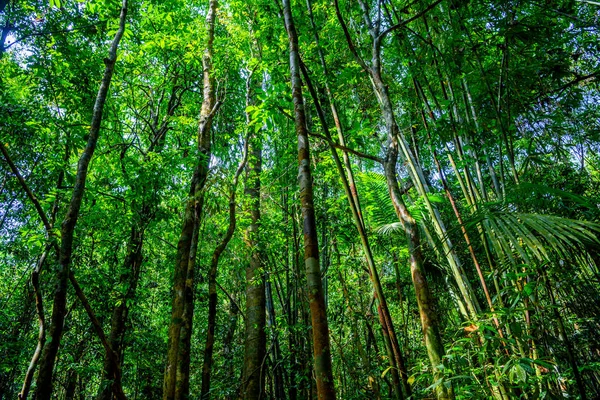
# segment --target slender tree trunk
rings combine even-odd
[[[43,298],[40,287],[39,280],[39,276],[51,246],[49,244],[46,249],[38,261],[36,268],[32,271],[31,278],[32,285],[34,292],[35,298],[36,312],[39,324],[38,333],[38,342],[35,350],[27,370],[21,391],[18,396],[20,400],[25,400],[28,396],[36,367],[45,343],[46,335],[45,327],[46,327],[43,303]]]
[[[344,151],[345,172],[336,150],[322,109],[308,72],[303,66],[302,71],[315,105],[324,130],[325,136],[328,142],[346,194],[356,227],[359,233],[369,269],[369,275],[374,287],[378,303],[378,314],[384,335],[386,348],[390,354],[389,361],[396,392],[396,397],[400,399],[403,397],[399,378],[402,377],[402,385],[406,393],[410,396],[410,387],[408,383],[408,375],[404,360],[395,331],[394,325],[390,314],[374,260],[362,218],[362,214],[359,200],[353,177],[352,170],[347,152]],[[331,106],[341,143],[344,144],[341,125],[335,105],[332,101]],[[322,53],[318,47],[321,56],[321,60],[325,73],[327,70]],[[313,20],[310,0],[307,4],[311,20]],[[318,36],[315,32],[315,40],[318,46]],[[313,21],[313,28],[316,33],[316,28]],[[332,94],[328,91],[330,98]]]
[[[186,206],[182,228],[177,248],[177,261],[174,274],[172,312],[169,328],[169,340],[163,388],[163,400],[178,400],[187,398],[189,390],[189,371],[191,338],[194,304],[194,298],[193,294],[195,285],[194,279],[196,251],[198,243],[199,220],[203,210],[203,191],[209,171],[209,163],[211,155],[211,130],[213,118],[220,105],[215,99],[215,88],[212,67],[214,32],[217,4],[217,0],[210,0],[206,21],[208,29],[207,41],[202,60],[203,66],[203,100],[200,114],[198,132],[198,161],[192,178],[188,202]]]
[[[63,331],[64,319],[66,311],[66,299],[69,275],[72,259],[72,251],[75,226],[77,222],[85,188],[89,164],[93,156],[98,140],[103,111],[112,78],[117,57],[117,49],[124,32],[127,9],[127,0],[123,0],[121,9],[119,26],[110,48],[108,57],[104,59],[105,65],[105,70],[95,102],[87,144],[79,159],[75,183],[69,207],[61,227],[61,239],[59,263],[57,271],[57,286],[54,294],[53,307],[48,334],[49,340],[42,352],[36,390],[36,400],[49,400],[52,395],[52,380],[55,363]]]
[[[323,289],[319,264],[318,238],[313,199],[312,179],[310,166],[309,145],[300,76],[300,64],[298,50],[298,40],[291,9],[290,0],[283,0],[284,18],[289,41],[291,82],[295,119],[295,127],[298,138],[298,151],[299,173],[298,177],[304,229],[304,255],[312,328],[315,373],[317,385],[318,400],[325,400],[335,399],[335,392],[331,360],[331,348],[329,338],[329,330],[324,300]]]
[[[69,279],[79,300],[82,304],[92,324],[93,329],[100,340],[105,351],[105,355],[110,361],[112,365],[113,376],[114,380],[111,386],[113,392],[116,398],[120,400],[127,400],[122,388],[121,381],[122,374],[120,365],[119,356],[112,348],[107,337],[105,335],[101,324],[95,315],[86,297],[76,279],[72,271],[69,274]]]
[[[156,181],[142,181],[139,187],[137,181],[131,179],[130,190],[142,194],[143,199],[140,205],[134,200],[131,206],[133,220],[131,224],[131,231],[127,247],[127,252],[123,264],[119,284],[126,287],[126,292],[119,296],[117,304],[114,306],[111,321],[111,330],[109,335],[111,347],[119,357],[119,362],[123,363],[123,340],[126,330],[126,324],[130,307],[130,303],[134,300],[140,275],[143,258],[144,232],[149,223],[155,218],[156,198],[146,196],[156,189]],[[166,114],[159,124],[159,112],[162,101],[156,106],[157,110],[151,129],[154,135],[145,158],[152,153],[157,154],[163,150],[169,126],[170,119],[174,114],[180,103],[177,88],[177,75],[173,80],[173,87],[168,101]],[[103,380],[110,383],[101,385],[97,400],[110,400],[112,396],[112,386],[114,382],[110,382],[114,374],[114,367],[109,357],[104,357]]]
[[[410,259],[410,269],[417,302],[426,349],[433,369],[434,382],[444,377],[439,367],[442,363],[444,349],[440,334],[438,321],[434,306],[435,302],[432,296],[423,271],[423,261],[420,237],[417,225],[414,219],[410,214],[402,198],[396,177],[397,144],[392,141],[389,146],[384,166],[386,179],[394,208],[407,237]],[[447,388],[444,383],[436,385],[436,395],[438,399],[450,399],[454,397],[452,388]]]
[[[234,353],[233,343],[235,338],[235,334],[238,323],[238,316],[240,312],[236,300],[232,298],[229,304],[228,323],[226,333],[223,342],[223,357],[227,376],[233,381],[235,376],[234,367]],[[237,393],[234,394],[232,390],[225,398],[228,400],[232,400],[237,399]]]
[[[261,188],[260,175],[262,167],[261,140],[256,134],[249,136],[249,161],[246,172],[246,185],[245,192],[248,198],[248,211],[251,221],[246,231],[245,240],[251,258],[246,268],[246,326],[244,364],[244,377],[242,383],[242,398],[249,400],[265,398],[265,372],[264,363],[266,355],[266,335],[265,331],[266,317],[265,311],[266,299],[265,295],[264,268],[261,255],[260,228],[260,194]],[[248,82],[248,91],[247,104],[251,105],[253,101],[253,95],[252,78]]]

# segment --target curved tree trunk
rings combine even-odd
[[[108,57],[104,59],[105,65],[105,70],[95,102],[87,144],[79,159],[75,183],[69,207],[61,227],[61,240],[59,262],[57,273],[57,284],[53,301],[53,307],[48,334],[49,340],[43,349],[40,361],[40,367],[37,380],[36,399],[41,400],[49,400],[52,395],[52,380],[55,363],[63,331],[64,320],[66,312],[66,299],[70,268],[72,259],[72,250],[75,226],[77,222],[85,188],[89,164],[93,156],[98,140],[103,111],[112,78],[117,57],[117,49],[125,29],[125,22],[127,11],[127,0],[123,0],[121,9],[119,27],[110,48]]]
[[[391,141],[384,165],[386,179],[395,211],[402,225],[407,237],[410,260],[410,269],[418,307],[425,344],[432,368],[435,382],[442,378],[443,374],[439,368],[444,354],[444,349],[439,330],[438,321],[434,308],[435,303],[430,291],[423,269],[423,260],[420,237],[417,225],[414,219],[410,214],[402,198],[401,192],[396,179],[397,144]],[[436,394],[438,399],[449,399],[454,397],[452,388],[447,388],[443,383],[436,386]]]
[[[128,247],[128,252],[123,267],[124,272],[120,279],[121,283],[126,284],[128,289],[126,294],[120,299],[120,303],[113,309],[111,320],[111,327],[108,340],[112,351],[118,356],[119,364],[122,364],[122,349],[123,337],[125,333],[125,326],[129,311],[128,302],[134,298],[142,262],[143,232],[134,225],[131,230],[131,235]],[[104,381],[110,382],[104,385],[98,394],[97,400],[111,400],[116,382],[114,381],[116,366],[109,356],[105,355],[102,377]]]
[[[218,265],[220,257],[226,248],[235,231],[236,225],[236,216],[235,212],[236,204],[236,190],[239,177],[245,166],[248,152],[246,142],[242,159],[235,174],[229,196],[229,222],[227,231],[213,253],[208,274],[209,297],[207,338],[205,344],[202,374],[202,382],[200,399],[204,400],[210,398],[210,386],[215,338],[215,334],[217,311],[217,280]]]

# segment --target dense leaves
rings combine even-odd
[[[594,398],[600,396],[600,215],[599,5],[588,0],[510,1],[290,0],[299,46],[299,64],[311,158],[299,163],[311,170],[321,280],[329,331],[333,384],[339,399],[458,398]],[[69,284],[63,333],[54,369],[52,399],[120,397],[100,327],[118,358],[124,397],[162,399],[178,242],[188,205],[200,199],[192,291],[194,308],[190,350],[189,397],[200,397],[211,295],[217,293],[214,351],[210,364],[210,396],[215,399],[246,398],[247,377],[259,376],[261,399],[316,399],[323,359],[313,359],[312,297],[305,272],[303,191],[299,191],[297,116],[290,87],[289,45],[281,1],[221,1],[217,7],[211,71],[215,99],[208,157],[198,146],[198,126],[204,100],[209,2],[130,0],[123,34],[74,233],[71,270],[88,303]],[[121,1],[112,0],[0,1],[0,378],[0,398],[17,398],[38,342],[40,317],[50,326],[59,260],[60,231],[76,184],[78,163],[85,149],[110,45],[118,30]],[[245,346],[254,346],[246,322],[253,288],[265,286],[263,306],[266,344],[257,375],[248,370]],[[260,181],[250,171],[258,158],[250,159],[245,173],[237,170],[249,140],[262,148]],[[231,198],[237,224],[213,271],[211,261],[229,226]],[[198,165],[208,165],[206,184],[196,192],[189,187]],[[39,386],[35,362],[30,398]],[[95,327],[87,305],[100,323]],[[394,199],[393,181],[401,197]]]

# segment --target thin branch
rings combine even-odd
[[[386,35],[395,30],[402,27],[415,20],[421,17],[441,3],[442,0],[438,0],[433,3],[417,14],[412,17],[397,24],[389,28],[384,31],[377,37],[377,41],[381,41]]]
[[[360,56],[352,40],[350,33],[346,24],[340,12],[338,0],[334,0],[335,9],[338,20],[342,28],[347,41],[349,47],[357,63],[365,70],[369,70],[369,68],[365,62]]]
[[[218,281],[215,281],[216,285],[229,299],[237,308],[239,313],[241,314],[245,322],[246,318],[246,317],[244,313],[241,308],[232,296],[220,285]]]
[[[102,23],[95,23],[91,24],[85,25],[70,29],[64,29],[52,31],[34,32],[23,36],[17,39],[11,43],[3,47],[5,50],[9,48],[15,44],[20,42],[28,38],[37,36],[41,36],[57,34],[62,33],[69,33],[88,28],[98,26]],[[13,29],[13,31],[17,31],[17,29]]]
[[[336,143],[329,139],[325,136],[311,131],[307,130],[308,134],[311,136],[319,138],[325,141],[330,145],[340,150],[348,152],[357,156],[364,159],[368,159],[376,162],[381,164],[383,161],[382,159],[376,156],[370,155],[350,148]],[[289,119],[290,119],[294,122],[294,118],[281,107],[277,107],[280,112]]]
[[[76,279],[72,271],[69,271],[69,278],[78,298],[79,298],[91,321],[94,329],[102,344],[115,370],[114,374],[115,376],[115,380],[113,384],[113,391],[116,397],[121,400],[126,400],[126,397],[123,391],[121,383],[121,368],[118,356],[111,347],[99,321],[95,315],[86,297]]]
[[[587,75],[578,76],[573,80],[565,84],[558,88],[551,91],[544,96],[540,101],[542,102],[546,100],[551,96],[556,93],[561,93],[565,90],[571,86],[575,85],[580,82],[585,81],[594,81],[600,74],[600,70]]]
[[[31,190],[20,173],[18,169],[10,157],[4,143],[0,142],[0,150],[13,173],[15,175],[23,189],[26,192],[27,196],[33,204],[43,223],[48,235],[51,235],[51,231],[52,227],[45,213],[36,197]]]

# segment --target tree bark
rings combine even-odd
[[[119,299],[119,303],[113,310],[111,321],[111,327],[108,341],[112,350],[118,357],[119,368],[121,367],[122,359],[122,349],[123,337],[125,333],[125,326],[129,311],[129,307],[128,302],[132,301],[134,297],[136,289],[142,261],[143,231],[136,227],[134,222],[131,231],[131,235],[128,247],[128,252],[123,267],[124,272],[120,279],[121,283],[127,285],[127,292]],[[112,400],[112,394],[115,390],[116,381],[114,380],[116,367],[110,356],[105,355],[102,377],[104,381],[108,383],[102,386],[100,392],[98,393],[97,400]]]
[[[203,100],[200,114],[198,132],[198,159],[191,183],[188,202],[186,206],[182,228],[177,248],[177,261],[174,274],[172,312],[170,324],[167,357],[163,387],[163,400],[177,400],[187,398],[189,390],[189,373],[190,353],[194,300],[193,292],[195,285],[194,279],[196,248],[197,250],[199,220],[203,210],[203,191],[209,170],[209,163],[211,155],[211,130],[213,118],[220,105],[215,99],[215,89],[212,64],[215,20],[216,18],[217,0],[210,0],[206,21],[208,29],[207,41],[202,60],[203,66]]]
[[[41,400],[49,400],[52,395],[52,380],[55,363],[63,331],[63,327],[66,310],[66,299],[69,275],[72,258],[72,249],[75,229],[83,197],[89,164],[93,156],[98,140],[103,111],[112,78],[117,57],[117,49],[124,32],[127,9],[127,0],[123,0],[121,9],[119,26],[111,45],[108,57],[104,59],[105,65],[105,70],[95,102],[87,144],[79,159],[75,183],[69,207],[61,227],[61,240],[59,262],[57,273],[57,284],[54,295],[53,308],[48,331],[49,341],[44,347],[40,361],[40,367],[37,380],[36,399]]]
[[[435,382],[444,377],[440,367],[444,354],[444,349],[439,330],[438,319],[435,310],[435,302],[433,298],[423,271],[423,260],[420,237],[417,225],[414,219],[410,214],[403,200],[396,178],[397,144],[392,141],[389,146],[384,167],[386,179],[395,211],[404,229],[407,239],[410,258],[410,270],[419,312],[426,349],[433,369],[433,377]],[[454,397],[452,388],[447,388],[443,382],[435,387],[437,399],[450,399]]]
[[[248,211],[251,221],[246,231],[245,242],[250,254],[250,259],[246,269],[246,326],[244,364],[244,377],[242,383],[242,398],[247,400],[256,399],[261,399],[265,397],[265,373],[264,364],[266,353],[266,337],[265,328],[266,320],[265,307],[266,303],[264,273],[264,268],[261,254],[260,229],[260,197],[261,185],[260,176],[262,168],[261,139],[255,134],[249,137],[249,161],[246,171],[246,185],[245,192],[248,198]],[[253,99],[252,76],[248,81],[248,89],[247,104],[251,106]],[[251,120],[248,115],[247,120]]]
[[[274,394],[274,398],[277,400],[286,400],[284,384],[284,372],[282,364],[280,344],[278,339],[276,318],[271,285],[271,282],[267,279],[265,282],[266,307],[268,316],[267,320],[267,324],[271,334],[271,344],[270,349],[272,358],[273,368]]]
[[[310,166],[309,145],[304,106],[301,85],[298,40],[291,9],[290,0],[283,0],[284,19],[289,41],[291,81],[295,120],[295,127],[298,138],[298,151],[299,173],[298,177],[304,230],[304,257],[312,325],[314,361],[318,400],[326,400],[335,399],[335,392],[331,360],[331,348],[329,338],[329,330],[325,306],[319,261],[318,238],[313,199],[312,179]]]

